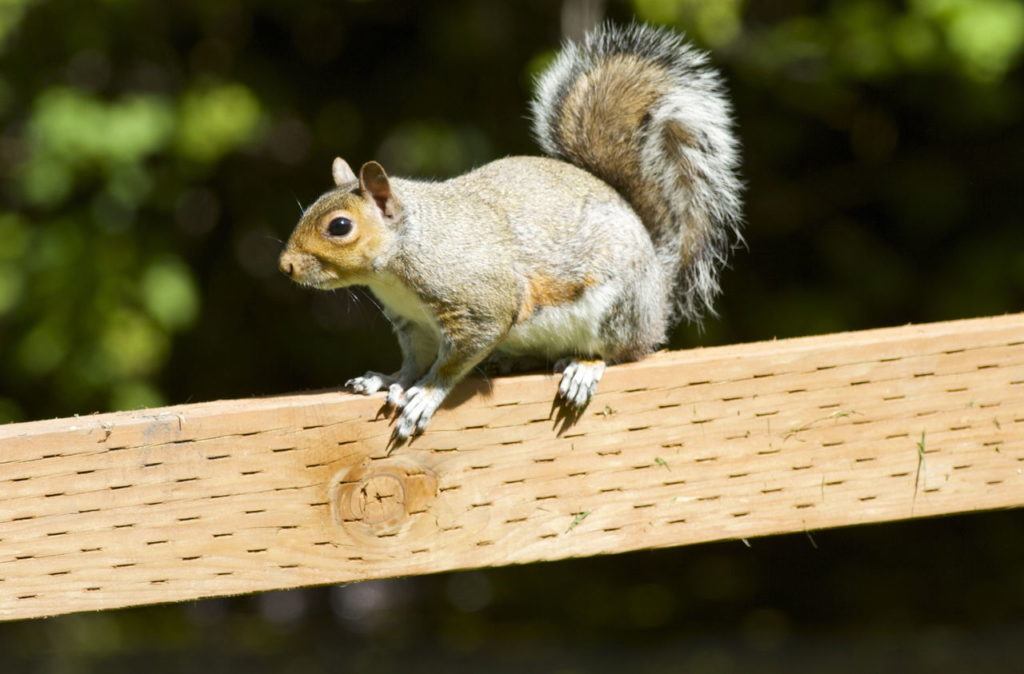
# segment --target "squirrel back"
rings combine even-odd
[[[551,66],[541,75],[532,109],[535,134],[546,153],[581,167],[615,188],[629,201],[649,231],[666,278],[672,280],[674,318],[697,319],[704,311],[713,312],[712,303],[719,290],[718,275],[734,242],[740,241],[741,182],[737,176],[738,144],[732,132],[731,110],[719,75],[708,64],[708,58],[672,31],[636,24],[626,27],[606,24],[589,33],[581,43],[567,43]]]

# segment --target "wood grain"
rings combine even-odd
[[[88,610],[464,568],[522,563],[995,508],[1024,505],[1024,314],[659,354],[642,362],[610,368],[592,405],[576,424],[564,429],[552,407],[556,376],[535,375],[466,382],[436,417],[426,435],[388,455],[389,420],[376,417],[383,399],[333,392],[208,403],[0,426],[0,619],[17,619]]]

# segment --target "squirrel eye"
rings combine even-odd
[[[328,235],[335,237],[343,237],[349,234],[353,228],[353,224],[350,219],[343,217],[336,217],[329,222],[327,229]]]

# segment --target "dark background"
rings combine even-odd
[[[1021,188],[1024,171],[1024,5],[1018,0],[864,0],[743,2],[739,0],[527,1],[278,1],[9,0],[0,14],[0,422],[333,386],[364,369],[393,369],[399,356],[386,324],[361,292],[312,293],[293,286],[276,271],[275,259],[300,210],[330,185],[329,162],[338,153],[354,164],[378,158],[392,174],[444,178],[503,155],[536,152],[525,116],[533,77],[551,57],[564,32],[573,33],[593,14],[675,25],[708,49],[730,83],[743,149],[748,243],[725,273],[718,317],[676,330],[671,346],[677,348],[1020,311],[1024,298],[1024,229]],[[686,671],[1020,671],[1024,639],[1024,519],[1010,512],[870,527],[687,548],[0,625],[0,670],[14,672],[209,671]]]

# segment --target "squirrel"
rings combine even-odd
[[[375,160],[362,165],[358,176],[341,157],[332,162],[334,186],[305,210],[279,259],[279,270],[298,283],[323,290],[362,284],[370,289],[393,326],[403,357],[400,369],[391,376],[370,371],[345,383],[351,391],[371,395],[387,387],[387,404],[399,412],[392,439],[401,442],[423,431],[454,385],[487,358],[540,357],[562,371],[556,399],[577,414],[590,402],[607,364],[639,359],[663,345],[668,329],[681,319],[698,320],[719,292],[718,275],[733,244],[740,242],[742,184],[737,176],[738,144],[721,76],[708,65],[708,56],[668,29],[636,24],[624,27],[604,23],[576,43],[568,42],[539,78],[532,113],[535,134],[548,157],[506,157],[440,183],[390,177]]]

